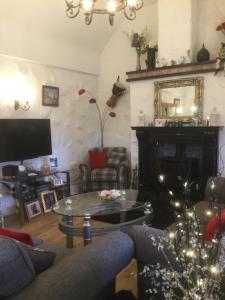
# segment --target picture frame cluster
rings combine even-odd
[[[30,220],[44,213],[47,213],[52,211],[52,207],[55,206],[57,207],[58,203],[57,195],[55,191],[54,190],[50,190],[50,191],[41,192],[40,195],[40,200],[38,199],[33,200],[25,203],[25,208],[27,215],[28,220]]]

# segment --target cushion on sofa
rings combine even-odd
[[[0,298],[6,297],[18,292],[31,283],[35,278],[35,272],[31,261],[29,257],[16,241],[12,239],[6,237],[0,236]]]
[[[204,235],[203,234],[203,239],[206,241],[210,241],[213,239],[216,232],[221,232],[219,231],[224,230],[225,218],[225,209],[221,211],[220,215],[212,217],[209,221],[205,228]]]
[[[34,246],[33,241],[30,235],[26,233],[13,231],[5,228],[0,228],[0,236],[6,236],[12,238],[29,245],[32,246]]]
[[[38,248],[31,247],[25,244],[21,243],[20,244],[20,245],[22,248],[24,250],[31,260],[32,263],[36,274],[39,274],[47,269],[53,265],[56,255],[56,253],[51,251],[48,251]]]
[[[104,168],[106,166],[107,162],[107,152],[101,151],[102,152],[98,151],[89,151],[89,158],[91,169],[100,168]]]
[[[107,162],[107,166],[110,167],[118,167],[121,162],[126,158],[126,154],[125,153],[115,152],[117,151],[113,151],[109,153],[108,161]]]

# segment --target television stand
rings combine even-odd
[[[40,200],[40,196],[41,192],[49,191],[50,190],[54,190],[60,194],[60,198],[66,197],[70,196],[70,174],[69,169],[65,171],[55,171],[51,173],[47,174],[42,174],[39,172],[34,172],[35,174],[34,176],[30,176],[26,173],[20,173],[16,176],[8,176],[0,179],[0,183],[4,185],[11,191],[13,196],[16,201],[19,213],[20,224],[24,224],[26,219],[25,204],[26,203],[33,200]],[[49,182],[44,181],[45,177],[53,176],[60,177],[60,174],[64,174],[65,178],[62,185],[58,186],[54,186]]]

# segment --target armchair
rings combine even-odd
[[[102,148],[93,148],[89,151],[98,151],[96,152],[102,151],[107,152],[108,159],[108,163],[106,167],[102,168],[91,169],[90,165],[87,163],[83,163],[79,166],[81,173],[82,192],[94,191],[98,190],[109,189],[124,189],[128,187],[129,164],[127,158],[127,153],[126,148],[122,147],[106,147]],[[121,156],[121,160],[116,164],[109,164],[109,158],[112,163],[113,155]]]

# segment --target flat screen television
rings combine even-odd
[[[51,132],[50,119],[0,119],[0,162],[16,161],[35,158],[40,156],[51,155],[52,153]]]

